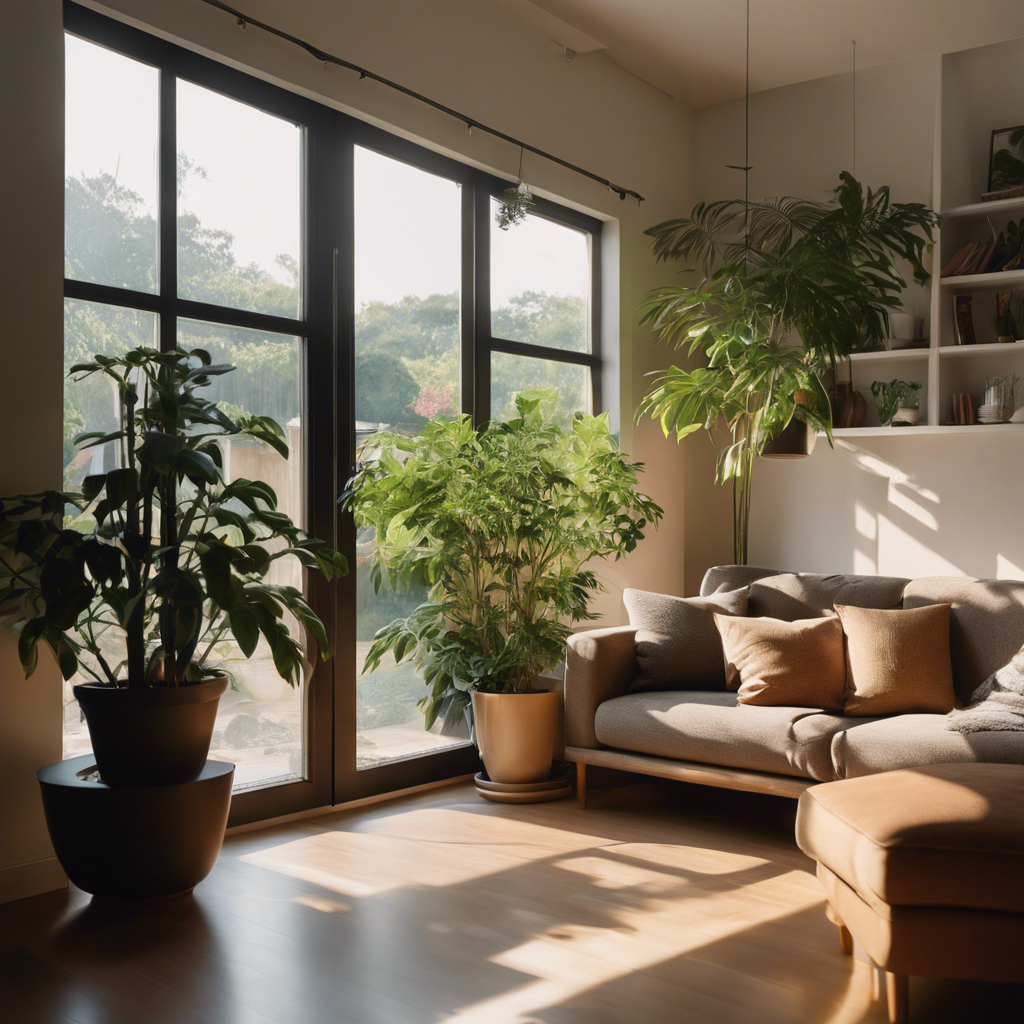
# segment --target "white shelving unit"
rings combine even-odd
[[[1020,89],[1007,88],[1006,76],[979,52],[968,51],[943,56],[939,103],[934,142],[932,205],[943,214],[933,253],[933,273],[929,288],[926,334],[930,337],[929,347],[855,354],[848,367],[854,386],[866,399],[869,414],[864,427],[834,430],[835,438],[899,438],[962,434],[1024,435],[1024,425],[953,425],[952,397],[955,392],[972,393],[977,408],[983,399],[986,378],[1016,371],[1024,379],[1024,343],[997,343],[996,291],[1024,287],[1024,269],[941,278],[940,271],[966,241],[984,241],[1005,230],[1009,221],[1024,221],[1024,196],[989,202],[978,201],[987,184],[991,130],[1024,122]],[[922,380],[921,423],[911,428],[880,427],[869,388],[873,380]],[[974,295],[973,314],[977,344],[957,346],[953,313],[954,297],[966,294]],[[1013,52],[1024,62],[1024,39]],[[840,379],[846,380],[845,365],[839,369]]]

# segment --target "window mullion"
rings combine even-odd
[[[461,359],[460,377],[461,381],[461,411],[474,417],[478,393],[476,370],[477,361],[476,342],[477,335],[476,294],[475,286],[478,244],[476,222],[476,184],[465,180],[462,185],[461,228],[462,240],[460,306]]]
[[[160,87],[159,128],[160,136],[159,176],[159,279],[160,315],[160,348],[166,351],[176,345],[177,253],[177,140],[176,77],[174,71],[163,65],[160,70]]]
[[[491,367],[490,351],[491,327],[490,268],[490,190],[479,180],[474,189],[475,207],[474,224],[476,249],[474,262],[475,278],[473,293],[475,305],[474,368],[475,400],[472,411],[473,421],[478,425],[490,419]]]

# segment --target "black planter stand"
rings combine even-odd
[[[49,833],[58,859],[72,883],[97,897],[120,899],[156,898],[188,892],[210,873],[220,852],[230,806],[234,765],[208,759],[200,775],[192,781],[163,785],[109,787],[99,779],[93,756],[86,755],[45,766],[37,772]]]

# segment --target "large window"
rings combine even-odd
[[[417,704],[424,689],[412,665],[386,665],[364,677],[360,667],[375,630],[414,608],[424,593],[374,592],[366,571],[376,541],[337,513],[337,500],[356,460],[372,456],[381,430],[415,433],[431,417],[470,414],[476,422],[509,414],[518,392],[544,390],[544,409],[556,423],[601,406],[597,255],[600,224],[541,198],[523,224],[503,233],[494,222],[495,203],[506,183],[312,102],[66,2],[67,67],[65,305],[66,364],[139,345],[201,347],[238,370],[217,380],[215,396],[227,409],[274,416],[288,432],[290,459],[239,441],[223,450],[227,474],[270,481],[283,511],[345,552],[354,571],[331,587],[277,561],[282,580],[304,588],[332,634],[337,657],[315,668],[300,691],[281,683],[261,648],[249,661],[227,640],[210,651],[231,669],[235,683],[222,700],[212,755],[237,763],[235,822],[341,800],[467,771],[478,763],[464,731],[426,733]],[[115,427],[116,396],[98,380],[65,385],[65,476],[68,487],[117,462],[116,445],[75,452],[75,433]],[[88,735],[66,687],[65,752],[69,757],[88,748]]]

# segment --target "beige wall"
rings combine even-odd
[[[1024,539],[1018,521],[1024,493],[1022,437],[912,435],[838,442],[834,451],[820,438],[810,459],[793,461],[761,460],[755,471],[750,536],[751,563],[816,571],[849,571],[903,575],[959,574],[1024,578]],[[754,198],[787,194],[817,197],[833,186],[840,170],[852,167],[851,76],[847,74],[754,95],[751,105],[751,193]],[[941,58],[924,58],[858,73],[857,176],[868,185],[890,184],[894,200],[933,203],[933,154]],[[702,110],[694,119],[694,194],[710,199],[741,193],[742,181],[726,179],[723,164],[742,162],[742,103]],[[904,302],[917,313],[928,314],[927,290],[913,289]]]
[[[0,494],[6,495],[60,486],[62,412],[63,66],[60,0],[41,0],[15,5],[5,13],[0,65],[4,142],[0,150],[0,200],[3,204],[2,269],[0,276],[0,301],[5,311],[5,330],[2,338],[3,382],[0,386]],[[44,659],[30,682],[24,680],[12,632],[0,629],[0,902],[53,888],[64,880],[47,838],[34,770],[61,757],[61,692],[59,676],[50,658]]]

